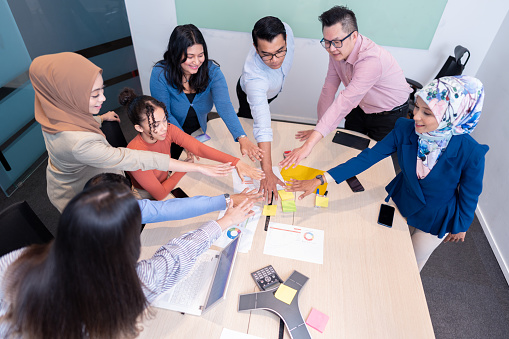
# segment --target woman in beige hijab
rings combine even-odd
[[[48,153],[47,182],[47,190],[50,201],[60,212],[66,206],[67,202],[80,192],[87,181],[97,174],[105,172],[123,173],[123,171],[150,170],[188,172],[198,172],[211,176],[225,176],[235,168],[230,163],[212,166],[174,160],[165,154],[111,147],[100,129],[103,120],[118,120],[118,116],[112,111],[98,117],[92,115],[98,113],[105,98],[101,69],[82,56],[74,53],[65,52],[41,56],[32,61],[29,72],[31,81],[35,91],[35,118],[41,125]]]

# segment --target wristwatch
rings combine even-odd
[[[245,135],[240,135],[237,139],[238,142],[241,138],[246,137],[248,136]]]
[[[324,175],[319,174],[321,175],[317,175],[315,178],[320,180],[322,186],[325,182],[323,176]]]
[[[226,207],[228,208],[230,204],[231,199],[230,194],[226,193],[224,195],[226,203]]]

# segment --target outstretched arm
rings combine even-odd
[[[264,198],[268,203],[272,203],[271,199],[273,196],[275,200],[278,200],[277,185],[285,186],[283,182],[275,175],[272,168],[271,149],[271,142],[260,142],[259,145],[264,151],[265,155],[261,162],[262,169],[265,174],[265,179],[260,180],[260,187],[259,192],[262,193],[263,191]]]
[[[187,275],[196,261],[196,258],[212,245],[212,244],[221,234],[222,230],[239,223],[251,216],[254,212],[250,210],[253,204],[245,201],[236,207],[229,206],[228,210],[222,218],[216,221],[211,221],[205,224],[197,230],[189,232],[177,238],[171,240],[165,245],[158,249],[152,258],[138,262],[136,269],[139,277],[142,283],[142,287],[149,303],[151,303],[162,293],[173,287],[176,283]]]
[[[304,159],[309,155],[314,147],[323,137],[320,133],[316,131],[312,131],[307,138],[305,144],[295,149],[282,161],[278,165],[286,169],[292,166],[294,168]]]

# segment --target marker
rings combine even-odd
[[[317,187],[316,194],[315,192],[316,196],[321,196],[319,194],[319,190]],[[321,208],[321,207],[316,205],[316,197],[315,199],[315,208]]]

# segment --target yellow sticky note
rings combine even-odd
[[[324,174],[324,171],[304,166],[299,165],[294,168],[282,169],[281,174],[285,181],[290,181],[291,179],[302,180],[308,180],[314,178],[319,174]],[[318,186],[320,193],[324,194],[327,189],[327,182],[322,185]]]
[[[281,203],[283,212],[296,212],[296,206],[295,201],[291,200],[286,200],[288,201],[282,201]]]
[[[281,284],[275,294],[275,297],[279,300],[284,302],[290,305],[297,292],[298,291],[294,289],[283,284]]]
[[[328,207],[329,198],[317,195],[315,199],[315,205],[321,207]]]
[[[287,192],[284,190],[279,190],[278,192],[282,201],[290,200],[294,200],[294,194],[291,192]]]
[[[263,211],[263,215],[266,216],[272,216],[276,215],[277,209],[277,205],[264,205]]]

